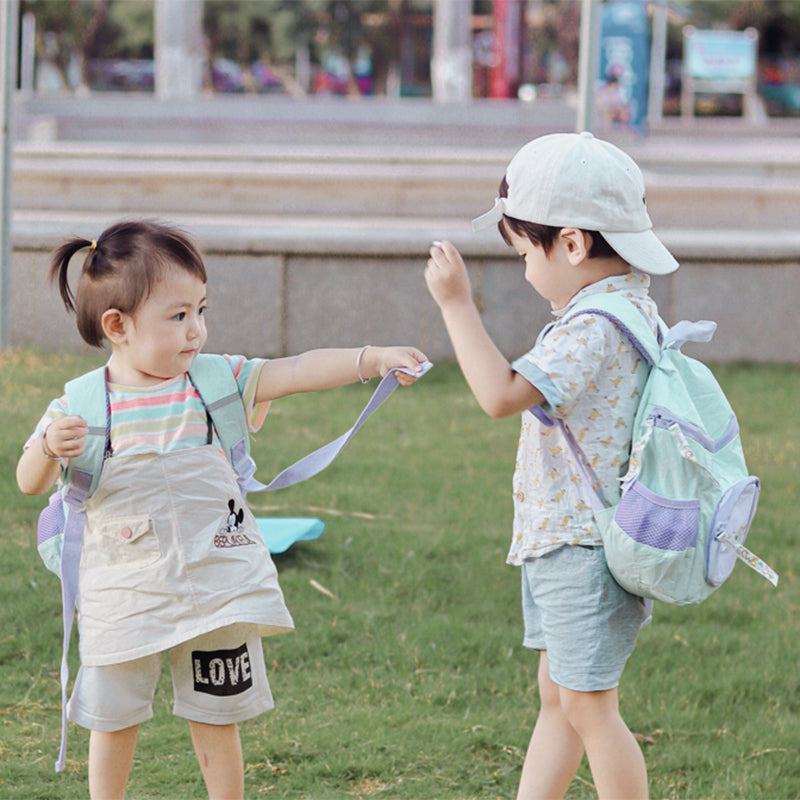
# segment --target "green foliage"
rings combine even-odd
[[[154,9],[153,0],[138,0],[131,2],[108,0],[98,0],[91,2],[76,0],[21,0],[20,14],[31,13],[35,15],[40,52],[44,49],[40,39],[46,34],[55,35],[58,51],[55,58],[60,65],[65,65],[71,53],[79,52],[88,58],[151,58],[153,54],[154,30]]]
[[[439,365],[415,387],[399,391],[365,426],[333,466],[313,480],[277,493],[250,496],[258,516],[319,516],[328,527],[320,540],[295,546],[275,561],[297,631],[264,641],[276,710],[242,726],[247,797],[364,798],[463,800],[513,797],[537,707],[536,656],[521,647],[518,571],[504,564],[511,522],[510,480],[519,421],[489,419],[479,411],[455,366]],[[654,623],[644,630],[624,675],[620,693],[623,717],[642,738],[653,798],[800,798],[796,727],[800,704],[796,615],[800,602],[800,555],[794,545],[800,462],[800,420],[796,413],[799,370],[766,366],[735,366],[716,371],[739,414],[749,466],[763,481],[762,500],[749,541],[782,575],[777,591],[741,564],[721,591],[693,609],[657,605]],[[40,564],[33,543],[36,516],[45,499],[20,496],[10,478],[2,486],[3,533],[0,537],[0,796],[13,800],[86,797],[87,733],[71,725],[67,773],[53,774],[59,731],[60,598],[57,580]],[[368,388],[358,386],[275,401],[253,449],[265,480],[295,459],[348,428],[368,396]],[[171,688],[166,670],[156,699],[154,719],[142,727],[128,795],[145,800],[178,800],[205,796],[185,723],[171,716]],[[8,426],[0,451],[10,477],[21,446],[45,406],[67,378],[96,364],[96,360],[13,352],[0,357],[0,405]],[[595,797],[585,762],[566,796],[573,799]]]
[[[359,45],[366,44],[381,54],[392,53],[397,57],[396,29],[400,15],[420,10],[431,11],[431,0],[336,0],[261,0],[257,3],[246,0],[204,0],[204,29],[209,39],[211,53],[245,63],[264,56],[274,63],[288,63],[293,61],[298,46],[302,45],[323,51],[328,48],[340,51],[351,61],[356,55]],[[381,20],[380,24],[368,24],[369,18]]]
[[[687,5],[692,15],[691,23],[699,28],[712,27],[721,23],[727,23],[734,29],[743,29],[748,26],[762,28],[775,21],[782,21],[786,24],[800,25],[800,8],[795,0],[690,0]]]

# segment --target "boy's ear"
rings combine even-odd
[[[559,237],[564,248],[568,259],[574,267],[584,262],[587,258],[592,245],[592,240],[590,234],[578,228],[565,228],[560,229]]]
[[[127,334],[127,328],[128,316],[117,309],[109,309],[102,314],[101,323],[103,331],[105,336],[111,344],[120,344],[125,341]]]

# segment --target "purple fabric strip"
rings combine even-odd
[[[63,630],[62,657],[60,672],[62,695],[62,727],[60,753],[55,767],[56,773],[65,769],[67,734],[67,688],[69,676],[68,654],[77,593],[79,568],[85,518],[85,511],[70,509],[67,515],[63,544],[61,564],[62,573],[61,578],[62,596]]]
[[[279,473],[269,484],[265,485],[252,478],[252,471],[247,475],[243,487],[246,491],[270,491],[284,488],[311,478],[326,468],[336,457],[369,417],[378,409],[399,385],[395,374],[396,370],[391,370],[383,378],[353,426],[339,437],[302,458]],[[425,362],[421,365],[422,371],[418,373],[403,369],[401,371],[420,377],[429,371],[432,366],[432,362]]]

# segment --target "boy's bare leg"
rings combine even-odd
[[[524,763],[518,791],[517,800],[555,800],[564,796],[580,764],[584,750],[582,741],[568,720],[561,707],[560,688],[549,677],[546,652],[541,651],[538,675],[541,706],[529,745]]]
[[[115,732],[92,731],[90,735],[89,752],[89,789],[91,800],[123,800],[135,750],[138,732],[138,725]]]
[[[648,796],[648,785],[645,761],[639,745],[619,714],[617,689],[598,692],[574,692],[562,687],[560,691],[562,709],[582,741],[586,751],[599,800],[625,798],[632,800],[645,800]]]
[[[212,725],[193,721],[189,721],[193,745],[206,785],[210,800],[242,800],[244,792],[243,760],[238,726],[234,724],[224,725]]]

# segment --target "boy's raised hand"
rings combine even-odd
[[[441,309],[451,304],[466,303],[471,302],[471,288],[466,268],[461,255],[452,243],[447,240],[432,246],[430,250],[430,255],[425,272],[425,277],[428,288],[434,299]]]

